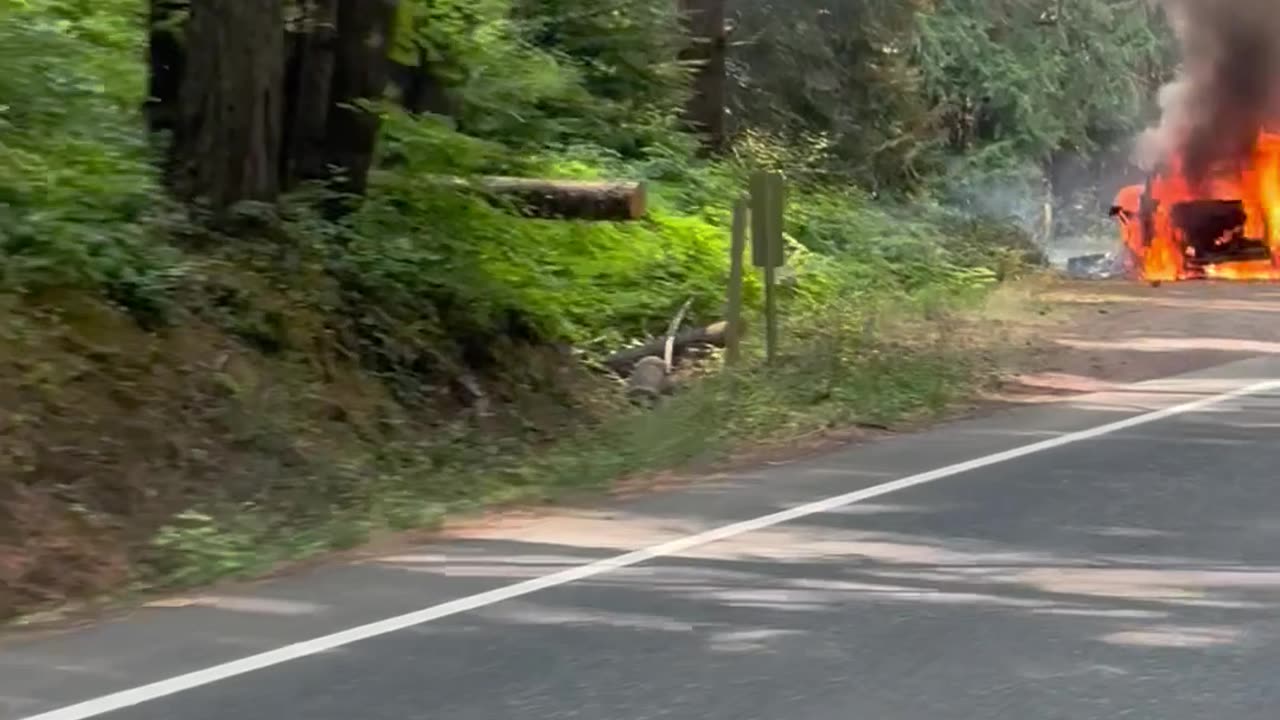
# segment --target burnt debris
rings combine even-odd
[[[1074,279],[1091,280],[1098,280],[1122,277],[1124,273],[1123,263],[1112,253],[1093,253],[1069,258],[1066,265],[1066,272],[1067,276]]]
[[[1245,226],[1247,218],[1243,203],[1239,200],[1226,200],[1208,199],[1182,202],[1170,207],[1170,220],[1181,237],[1186,265],[1191,268],[1226,262],[1270,259],[1270,254],[1265,239],[1246,237]]]

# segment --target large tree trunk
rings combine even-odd
[[[328,175],[327,160],[324,149],[327,125],[331,109],[331,94],[334,73],[339,0],[300,0],[299,5],[300,12],[296,25],[288,35],[287,64],[285,80],[286,98],[281,176],[285,187],[290,188],[299,181],[325,179]]]
[[[179,93],[185,66],[182,38],[181,12],[186,4],[181,0],[150,0],[148,7],[148,61],[149,71],[148,97],[143,105],[148,128],[153,132],[174,130],[178,114]]]
[[[331,103],[326,132],[325,144],[328,163],[340,172],[342,190],[355,194],[363,194],[372,162],[379,125],[378,115],[351,105],[362,100],[380,100],[384,95],[388,83],[390,38],[396,17],[397,0],[339,0],[336,58],[330,97]]]
[[[284,99],[284,26],[280,0],[191,0],[187,32],[187,55],[180,100],[180,115],[175,134],[175,153],[181,164],[176,187],[180,195],[190,200],[203,200],[219,211],[244,200],[273,202],[278,197]]]
[[[185,68],[184,32],[185,0],[150,0],[148,6],[148,95],[143,104],[143,113],[149,131],[154,134],[171,133],[176,129],[179,115],[179,100]],[[180,167],[171,135],[164,135],[160,171],[166,185],[172,187]]]
[[[707,149],[715,151],[722,147],[725,139],[727,31],[726,22],[726,0],[678,0],[678,7],[685,20],[689,44],[685,51],[681,53],[680,60],[695,65],[692,94],[685,108],[684,118],[702,138]]]
[[[146,105],[150,129],[175,131],[169,155],[171,185],[176,194],[188,200],[202,199],[218,209],[242,200],[271,200],[300,181],[332,178],[336,170],[341,189],[359,195],[365,190],[378,130],[378,116],[352,106],[362,100],[381,100],[386,89],[389,69],[388,48],[395,19],[397,0],[296,0],[297,11],[286,28],[280,0],[191,0],[184,31],[166,20],[188,0],[149,0],[153,24],[149,50],[151,98]]]

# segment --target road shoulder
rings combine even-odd
[[[1012,409],[910,435],[896,436],[818,456],[726,471],[688,486],[595,504],[500,515],[452,525],[436,543],[396,548],[341,564],[314,567],[290,577],[226,586],[141,607],[122,617],[54,634],[11,638],[0,654],[0,717],[18,717],[243,657],[347,628],[445,603],[808,502],[848,492],[1219,393],[1279,375],[1275,360],[1262,358],[1215,367],[1172,378],[1131,385],[1052,404]]]

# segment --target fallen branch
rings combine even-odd
[[[641,182],[621,181],[579,181],[548,179],[501,177],[465,178],[442,176],[433,176],[430,181],[458,189],[477,191],[496,205],[508,206],[514,203],[526,216],[535,218],[606,221],[630,221],[642,218],[647,212],[645,186]]]
[[[604,359],[604,364],[619,375],[625,375],[637,362],[646,357],[663,357],[670,337],[671,341],[673,360],[691,348],[697,346],[709,346],[724,347],[727,323],[720,321],[704,327],[691,328],[674,334],[660,337],[635,347],[624,349]]]
[[[665,369],[666,373],[670,373],[673,367],[674,353],[674,344],[676,335],[683,321],[683,319],[693,302],[694,298],[691,295],[680,308],[669,326],[663,354]]]

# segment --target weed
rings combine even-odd
[[[220,225],[165,200],[138,107],[143,92],[142,31],[127,0],[28,0],[0,13],[0,314],[0,405],[5,406],[0,513],[38,507],[39,530],[0,517],[0,555],[24,559],[1,567],[0,609],[111,590],[131,573],[147,586],[189,585],[262,572],[278,562],[361,543],[374,532],[432,526],[448,514],[499,502],[544,500],[636,473],[712,459],[745,445],[861,422],[884,424],[937,413],[984,381],[982,354],[955,326],[992,287],[1038,262],[1027,236],[1006,222],[970,218],[927,202],[895,203],[830,183],[830,138],[810,132],[783,144],[775,133],[749,132],[719,161],[697,159],[692,138],[674,129],[687,78],[677,63],[674,5],[610,0],[605,11],[581,14],[581,0],[495,0],[434,3],[409,45],[446,53],[441,78],[459,107],[450,121],[384,108],[379,163],[361,205],[336,222],[317,211],[331,195],[310,186],[276,206],[246,206]],[[751,169],[781,169],[792,181],[787,266],[782,274],[783,352],[776,367],[764,368],[755,344],[733,374],[714,366],[648,412],[629,407],[613,383],[588,369],[604,354],[663,331],[675,309],[691,297],[690,324],[720,320],[728,268],[728,219]],[[647,218],[622,224],[530,220],[432,179],[490,173],[645,181],[651,202]],[[744,295],[752,327],[759,327],[760,282],[752,272]]]

